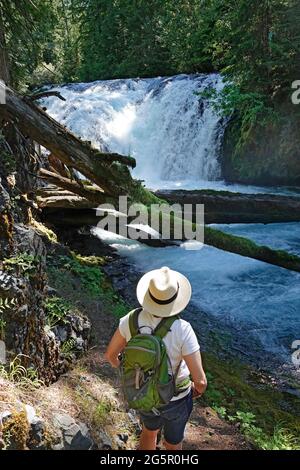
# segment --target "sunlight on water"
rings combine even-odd
[[[173,77],[149,79],[136,79],[101,81],[88,84],[73,84],[58,88],[67,101],[54,100],[50,97],[42,101],[50,115],[64,124],[76,134],[101,149],[132,156],[137,159],[137,167],[134,171],[134,175],[145,180],[149,185],[156,185],[160,180],[183,181],[216,180],[220,178],[219,154],[224,128],[223,119],[215,113],[209,101],[200,97],[199,93],[212,86],[219,90],[224,86],[219,75],[215,74],[206,75],[201,74],[192,76],[182,75]]]

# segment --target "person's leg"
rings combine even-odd
[[[165,439],[164,441],[164,445],[166,450],[174,451],[178,450],[182,450],[182,440],[180,443],[176,444],[172,444],[168,443]]]
[[[171,402],[169,406],[168,410],[164,415],[163,419],[164,439],[164,445],[167,450],[172,451],[181,450],[183,441],[185,428],[191,413],[193,406],[192,393],[191,395],[191,391],[187,396],[176,403],[176,401]]]
[[[159,431],[159,429],[155,430],[148,430],[143,424],[142,432],[140,438],[138,450],[154,450],[156,449],[157,439],[157,435]]]

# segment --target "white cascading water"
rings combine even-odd
[[[93,82],[88,84],[73,84],[57,88],[66,99],[65,102],[52,97],[42,101],[49,114],[85,140],[91,141],[94,146],[105,150],[135,157],[137,161],[137,167],[134,171],[135,176],[145,180],[148,185],[162,187],[164,181],[180,185],[184,182],[214,181],[220,179],[221,174],[219,160],[221,144],[224,130],[223,119],[215,113],[209,100],[203,98],[198,94],[211,87],[221,90],[224,85],[219,74],[180,75],[166,78],[142,79],[125,79]]]

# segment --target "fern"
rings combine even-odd
[[[12,308],[17,306],[17,301],[15,298],[11,299],[5,298],[0,298],[0,314],[5,314],[3,313],[7,310],[13,309]],[[7,323],[5,319],[0,316],[0,340],[3,340],[5,336],[5,328]]]
[[[38,260],[38,257],[34,257],[34,256],[27,253],[21,253],[14,257],[9,258],[5,258],[3,261],[3,265],[6,271],[11,271],[17,268],[26,276],[30,276],[36,269]]]
[[[15,298],[11,299],[5,298],[0,298],[0,313],[2,313],[6,310],[12,309],[12,308],[17,306],[17,301]]]
[[[67,358],[71,357],[76,348],[76,342],[74,338],[71,338],[67,340],[62,344],[61,349],[62,354]]]
[[[54,296],[46,299],[44,305],[46,313],[46,318],[47,324],[51,329],[59,323],[67,324],[68,322],[65,317],[70,311],[71,306],[70,306],[69,302],[59,297]]]

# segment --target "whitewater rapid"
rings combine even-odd
[[[55,88],[67,99],[64,102],[50,96],[42,102],[50,115],[83,139],[91,142],[95,147],[105,150],[135,157],[138,164],[133,175],[144,180],[150,187],[190,186],[197,187],[210,181],[219,181],[221,176],[220,151],[225,127],[223,118],[215,112],[209,100],[200,95],[211,88],[220,91],[224,85],[219,74],[200,74],[148,79],[132,79],[99,81],[87,84],[79,83]]]

